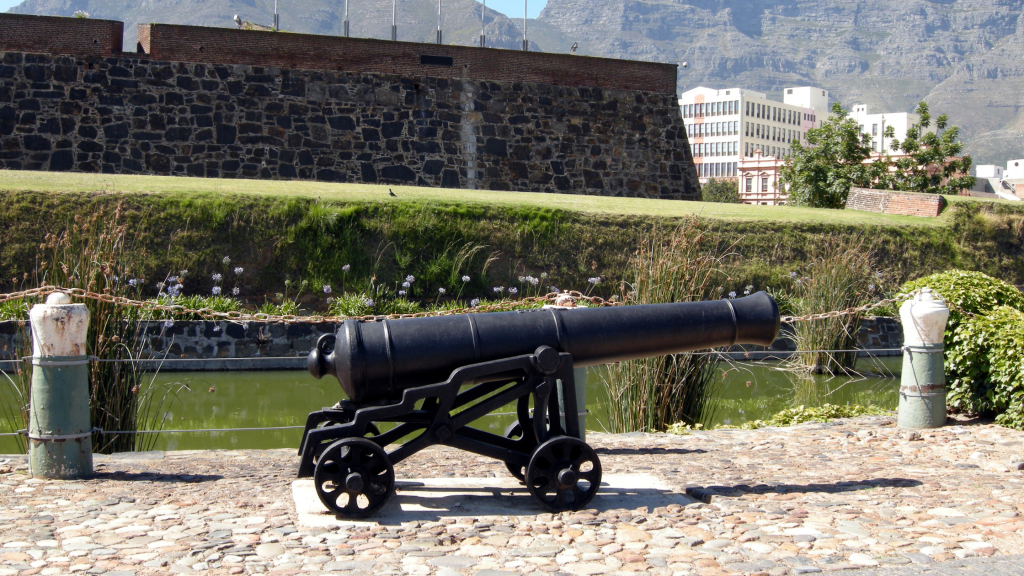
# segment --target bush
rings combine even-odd
[[[902,289],[904,293],[924,287],[931,288],[950,304],[950,318],[944,335],[946,376],[948,389],[947,402],[950,409],[987,416],[998,416],[1005,425],[1024,426],[1021,416],[1024,405],[1024,335],[1021,312],[1024,308],[1024,295],[1012,285],[978,272],[952,270],[905,283]]]
[[[951,407],[985,415],[996,415],[996,421],[1002,425],[1024,430],[1024,312],[1009,306],[999,306],[988,313],[966,318],[959,326],[953,338],[954,345],[946,350],[946,368],[951,374],[948,402]]]
[[[705,202],[730,203],[740,203],[740,199],[738,185],[735,181],[710,179],[707,184],[702,186],[702,197]]]

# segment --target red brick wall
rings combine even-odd
[[[496,81],[516,81],[656,92],[675,94],[677,65],[545,53],[314,35],[247,31],[232,29],[160,24],[139,24],[138,30],[139,43],[143,51],[155,60],[251,65],[399,75],[410,77],[459,78]],[[421,65],[420,55],[452,57],[453,66]]]
[[[946,201],[939,195],[858,188],[854,187],[850,192],[845,209],[891,214],[930,217],[934,217],[940,215]]]
[[[123,22],[85,18],[70,18],[0,13],[0,52],[22,52],[85,56],[108,56],[122,51],[123,33]]]

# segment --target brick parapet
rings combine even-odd
[[[114,55],[122,51],[124,23],[117,21],[82,18],[72,18],[0,13],[0,52],[8,51],[80,56],[85,57],[98,57]]]
[[[937,217],[945,206],[945,199],[940,195],[870,189],[853,187],[848,197],[846,209],[898,215],[905,215],[925,217]]]
[[[138,28],[139,46],[150,57],[156,60],[250,65],[398,75],[412,77],[460,78],[501,82],[523,82],[592,87],[615,90],[638,90],[676,95],[677,65],[669,64],[534,52],[317,35],[267,32],[166,24],[139,24]]]

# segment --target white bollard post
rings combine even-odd
[[[903,359],[898,417],[898,427],[914,429],[943,427],[946,420],[946,392],[943,357],[944,347],[944,332],[950,311],[944,301],[929,289],[925,288],[911,300],[905,301],[899,309],[904,332]]]
[[[88,359],[86,353],[86,340],[90,313],[84,304],[72,304],[67,294],[53,293],[48,296],[45,304],[35,305],[30,311],[31,332],[33,341],[32,374],[29,427],[28,431],[30,468],[33,475],[47,478],[72,479],[91,475],[93,471],[88,386]]]

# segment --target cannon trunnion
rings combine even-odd
[[[534,499],[548,511],[579,510],[595,496],[601,481],[601,465],[595,451],[580,439],[573,368],[736,344],[770,345],[779,332],[780,314],[773,299],[761,291],[744,299],[567,310],[554,308],[502,313],[458,315],[368,322],[346,321],[336,334],[323,335],[307,360],[312,376],[335,375],[350,399],[309,414],[300,446],[299,477],[314,477],[317,493],[324,505],[342,518],[366,517],[380,508],[394,491],[394,464],[431,445],[444,444],[503,461],[511,473],[524,482]],[[501,436],[472,427],[471,423],[514,401],[518,420]]]

